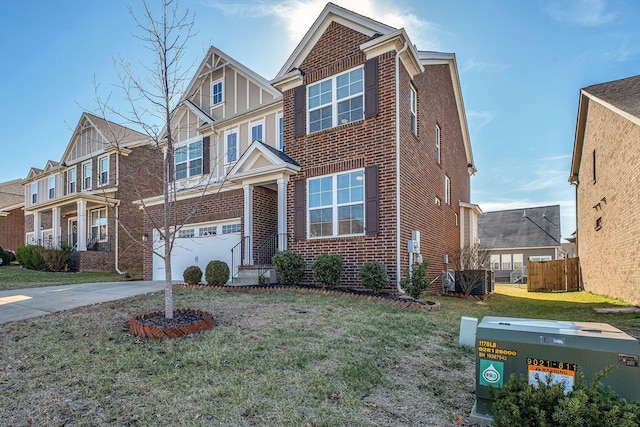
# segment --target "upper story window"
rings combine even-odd
[[[202,157],[203,153],[202,144],[202,140],[196,141],[180,147],[176,149],[174,160],[175,164],[175,179],[181,179],[201,175],[203,172],[203,161]]]
[[[277,149],[282,151],[283,149],[284,151],[284,119],[282,115],[277,116]]]
[[[75,193],[76,191],[76,169],[74,166],[73,168],[68,170],[67,172],[67,176],[68,194]]]
[[[415,135],[417,132],[417,97],[416,90],[411,85],[410,90],[410,109],[411,125],[411,129]]]
[[[308,123],[308,132],[311,133],[363,119],[364,115],[363,67],[360,67],[308,86],[307,93]]]
[[[441,131],[440,126],[436,124],[435,134],[436,146],[436,160],[439,165],[441,162]]]
[[[223,102],[223,83],[222,79],[212,82],[211,87],[211,101],[212,99],[211,105],[214,106]]]
[[[34,204],[38,202],[38,183],[36,182],[32,182],[31,187],[31,203]]]
[[[92,166],[91,162],[87,162],[82,165],[83,175],[83,189],[91,189],[92,185]]]
[[[356,170],[347,172],[308,179],[308,237],[332,237],[364,234],[364,170]]]
[[[109,180],[109,157],[107,156],[99,159],[99,175],[100,185],[103,185],[108,184]]]
[[[48,198],[50,199],[54,199],[56,194],[55,190],[56,182],[55,176],[50,176],[48,179]]]
[[[226,134],[226,157],[225,159],[227,164],[237,161],[238,147],[237,135],[237,131],[233,131]]]
[[[250,125],[251,133],[250,139],[249,143],[250,143],[256,140],[263,142],[263,123],[256,123]]]
[[[445,175],[444,188],[444,200],[447,205],[451,205],[451,182],[449,177]]]
[[[595,185],[597,176],[596,173],[596,150],[594,149],[592,154],[593,178],[593,182]]]

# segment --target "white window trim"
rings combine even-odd
[[[410,114],[413,119],[411,124],[412,128],[412,132],[417,135],[418,131],[417,114],[417,92],[415,88],[411,84],[410,89]]]
[[[319,132],[342,125],[341,123],[337,123],[338,117],[338,103],[339,103],[362,96],[363,100],[363,117],[357,121],[364,120],[364,110],[365,102],[364,97],[365,93],[364,70],[364,66],[361,65],[333,75],[325,79],[320,80],[308,85],[306,89],[306,130],[308,134]],[[362,69],[363,77],[363,91],[357,94],[348,96],[339,100],[337,98],[337,77],[351,72],[359,68]],[[309,108],[309,90],[311,86],[317,85],[330,80],[331,82],[331,103],[322,104],[312,109]],[[310,128],[310,116],[311,112],[330,106],[331,106],[332,116],[332,127],[323,129],[311,132]]]
[[[97,238],[96,243],[107,242],[109,238],[109,217],[108,210],[105,206],[100,208],[97,208],[89,211],[88,219],[89,221],[89,225],[88,229],[89,231],[89,235],[92,235],[93,224],[92,223],[92,216],[93,212],[104,210],[105,212],[105,221],[106,219],[105,228],[105,238],[100,240],[100,234],[98,229],[98,240]]]
[[[104,186],[108,185],[109,181],[109,172],[110,164],[109,155],[105,155],[107,156],[102,156],[98,158],[98,182],[99,180],[98,186]],[[102,169],[103,165],[102,163],[106,158],[107,163],[107,167],[106,171]],[[103,180],[103,173],[106,172],[106,180]]]
[[[312,240],[349,237],[356,236],[362,236],[366,234],[366,202],[365,198],[366,192],[366,188],[364,184],[365,174],[364,169],[353,169],[336,173],[312,177],[307,179],[306,184],[307,191],[306,200],[306,230],[307,238]],[[332,210],[332,235],[318,236],[311,236],[310,210],[310,202],[309,181],[317,179],[327,178],[332,177],[332,202],[331,206]],[[360,202],[353,202],[337,204],[337,176],[362,171],[363,183],[363,200]],[[362,203],[363,209],[363,233],[339,234],[338,207],[357,205]],[[323,207],[315,207],[314,210],[323,208]],[[329,207],[327,204],[324,208]]]
[[[198,158],[189,158],[189,145],[195,142],[202,141],[202,144],[204,144],[204,140],[202,136],[198,135],[198,136],[182,141],[174,146],[174,152],[183,147],[187,147],[187,158],[186,162],[187,166],[187,176],[182,178],[177,178],[176,174],[177,172],[177,165],[176,160],[174,155],[174,177],[176,181],[187,181],[199,178],[204,174],[204,145],[201,147],[202,171],[200,174],[190,175],[190,162]]]
[[[82,189],[85,190],[90,190],[92,187],[93,178],[92,173],[92,163],[93,162],[89,161],[88,162],[84,162],[81,167],[82,171]],[[89,179],[89,186],[86,186],[86,180],[87,176],[85,173],[87,164],[89,167],[89,172],[90,174],[88,175]]]
[[[36,181],[31,183],[31,199],[30,197],[31,204],[35,204],[38,203],[38,182]]]
[[[283,151],[284,149],[284,128],[283,113],[281,112],[276,114],[276,118],[275,141],[276,141],[275,145],[278,150]],[[280,136],[282,135],[282,141]],[[281,125],[281,120],[283,121]]]
[[[67,194],[72,194],[77,192],[78,191],[77,178],[77,170],[75,166],[72,167],[66,170],[67,184]],[[71,173],[75,173],[75,177],[73,181],[71,181],[70,176]],[[74,183],[74,191],[71,191],[71,183]]]
[[[53,176],[49,176],[47,179],[47,195],[49,200],[55,199],[56,195],[56,178],[54,174]],[[53,179],[53,186],[51,186],[51,182]],[[51,190],[53,190],[53,195],[51,194]]]
[[[447,174],[446,176],[445,174],[444,187],[444,201],[447,205],[451,205],[451,181]]]
[[[224,151],[223,149],[224,157],[224,164],[227,165],[233,164],[237,162],[239,155],[239,128],[235,128],[230,130],[225,131],[224,142]],[[236,134],[235,143],[236,147],[235,153],[236,151],[236,156],[235,160],[231,161],[228,160],[228,136],[232,134]]]
[[[248,144],[250,145],[253,141],[253,136],[252,138],[253,130],[254,128],[260,126],[262,127],[262,138],[261,142],[264,142],[266,134],[265,133],[266,128],[265,125],[265,121],[264,119],[252,122],[249,123],[248,132]]]
[[[441,165],[441,130],[440,126],[436,123],[436,162]]]
[[[216,108],[223,105],[225,101],[225,89],[224,80],[225,79],[221,78],[211,82],[210,87],[211,104],[211,108]],[[220,83],[221,85],[221,101],[216,103],[214,103],[214,87]]]

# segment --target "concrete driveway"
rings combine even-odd
[[[129,281],[127,282],[108,282],[54,286],[4,291],[0,291],[0,324],[38,316],[88,305],[121,299],[137,295],[164,290],[164,281]]]

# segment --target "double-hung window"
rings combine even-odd
[[[177,148],[175,154],[175,176],[176,180],[200,175],[203,173],[202,152],[203,154],[202,145],[202,139]]]
[[[357,235],[364,234],[364,170],[357,170],[308,179],[308,236],[313,237],[327,237]]]
[[[416,91],[411,85],[410,90],[410,105],[411,129],[414,134],[417,134],[417,96]]]
[[[31,203],[34,204],[38,202],[38,184],[37,182],[33,182],[31,185]]]
[[[250,128],[251,130],[251,138],[249,142],[250,143],[256,140],[262,142],[263,142],[263,123],[257,123],[255,124],[251,124]]]
[[[68,170],[67,173],[68,193],[68,194],[75,193],[76,191],[76,169],[74,166],[73,168]]]
[[[284,149],[284,120],[282,115],[277,116],[277,149],[281,151],[285,150]]]
[[[93,242],[103,242],[107,240],[107,229],[108,225],[107,218],[107,208],[101,208],[90,212],[90,224],[91,238]]]
[[[436,125],[435,131],[436,149],[436,161],[439,165],[441,162],[441,130],[439,126],[440,125]]]
[[[48,179],[48,198],[50,199],[54,199],[55,197],[55,191],[56,181],[55,176],[50,176]]]
[[[83,175],[83,189],[91,189],[92,185],[92,164],[91,162],[87,162],[82,165]]]
[[[364,118],[364,91],[363,68],[360,67],[308,86],[307,92],[308,124],[308,132],[311,133],[359,120]]]
[[[211,105],[214,106],[223,102],[223,81],[221,80],[216,80],[218,81],[214,81],[211,85],[211,101],[212,99]]]
[[[227,133],[226,138],[226,163],[229,164],[237,161],[238,149],[237,131]]]
[[[106,156],[99,159],[99,175],[100,185],[104,185],[108,183],[109,181],[109,158],[110,157]]]
[[[451,182],[449,177],[445,175],[444,188],[444,200],[447,205],[451,205]]]

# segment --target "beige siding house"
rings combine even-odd
[[[640,212],[636,204],[640,196],[640,75],[615,81],[591,86],[581,89],[571,171],[569,180],[576,188],[577,250],[580,261],[585,290],[618,297],[640,305]]]

